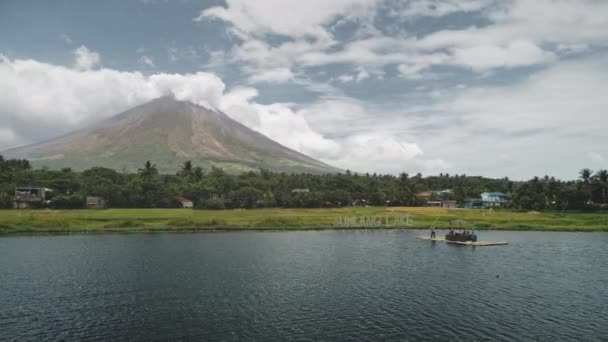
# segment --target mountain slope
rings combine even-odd
[[[206,167],[214,165],[230,171],[244,171],[264,168],[276,171],[307,173],[317,173],[338,172],[338,169],[283,146],[261,134],[246,127],[224,114],[188,102],[178,101],[171,97],[162,97],[119,114],[92,127],[76,131],[64,136],[39,143],[0,152],[8,158],[28,158],[36,167],[45,166],[54,169],[69,167],[80,170],[96,166],[102,166],[132,172],[140,168],[146,160],[153,161],[162,173],[175,173],[183,161],[192,160],[194,164]]]

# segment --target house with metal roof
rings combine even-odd
[[[506,207],[510,206],[511,202],[509,198],[506,194],[499,192],[485,192],[480,194],[480,198],[469,198],[464,200],[463,206],[470,209],[477,208],[481,209],[502,207]]]
[[[193,208],[194,205],[192,200],[189,199],[181,196],[179,196],[175,197],[175,199],[181,206],[183,208]]]
[[[502,207],[506,206],[509,202],[507,195],[501,192],[485,192],[480,195],[481,197],[482,202],[485,204],[484,207]]]
[[[36,208],[49,203],[48,198],[51,193],[52,193],[52,189],[44,187],[38,186],[20,186],[15,188],[15,192],[14,201],[13,207],[17,209]]]

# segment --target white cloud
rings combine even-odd
[[[466,66],[478,71],[483,71],[490,68],[532,65],[554,60],[556,52],[567,54],[584,52],[592,44],[605,44],[608,39],[608,16],[603,14],[608,12],[608,2],[592,0],[573,1],[561,0],[540,0],[536,1],[515,0],[507,2],[497,2],[497,5],[486,9],[486,18],[490,21],[490,25],[457,30],[443,30],[434,32],[418,40],[415,45],[422,50],[433,51],[445,48],[453,58],[447,61],[451,64]],[[550,51],[549,44],[557,44],[556,48]]]
[[[75,61],[74,65],[76,69],[81,70],[88,70],[92,68],[97,65],[100,61],[100,56],[97,52],[89,50],[86,46],[82,45],[74,50],[73,53],[75,57]]]
[[[15,142],[15,141],[17,137],[13,131],[5,128],[0,128],[0,145],[7,145]]]
[[[67,44],[73,44],[73,40],[72,39],[69,35],[65,34],[60,34],[60,38]]]
[[[390,3],[394,6],[389,13],[394,16],[398,16],[408,20],[425,16],[430,17],[439,17],[458,12],[472,12],[479,11],[492,5],[496,1],[490,0],[419,0],[417,1],[406,1]]]
[[[533,43],[528,41],[513,41],[503,47],[494,45],[480,45],[472,47],[462,48],[455,48],[452,50],[453,54],[453,58],[451,62],[456,65],[467,66],[476,71],[483,71],[498,67],[511,67],[533,65],[551,61],[555,58],[553,53],[544,51]]]
[[[264,83],[262,82],[271,83],[283,83],[288,81],[294,78],[294,75],[289,68],[278,68],[274,69],[264,70],[254,74],[249,77],[249,81],[252,83]]]
[[[599,153],[594,151],[591,151],[587,154],[590,160],[596,162],[603,162],[606,160],[603,156],[603,155]]]
[[[397,173],[404,170],[411,161],[418,157],[422,156],[423,152],[417,144],[399,140],[393,136],[385,136],[378,132],[369,132],[349,136],[342,140],[342,148],[333,160],[334,164],[338,165],[343,168],[363,172],[385,172]]]
[[[471,47],[481,45],[492,45],[505,46],[514,41],[527,40],[536,44],[551,43],[574,44],[604,42],[608,37],[608,18],[604,15],[608,10],[608,2],[592,0],[571,1],[567,0],[539,0],[535,1],[519,0],[515,0],[507,2],[498,2],[497,5],[486,11],[486,18],[491,21],[489,25],[458,30],[442,30],[429,34],[420,40],[420,47],[431,49],[450,47]]]
[[[423,77],[421,73],[424,70],[429,66],[422,64],[400,64],[397,69],[398,69],[400,76],[407,79],[420,79]]]
[[[340,75],[337,79],[338,81],[342,83],[346,83],[350,82],[354,80],[354,76],[345,74],[344,75]]]
[[[226,22],[242,41],[231,52],[232,60],[240,63],[246,75],[262,74],[280,68],[286,68],[298,75],[303,74],[300,69],[333,64],[347,64],[366,70],[392,65],[398,66],[401,78],[422,79],[420,71],[435,66],[453,66],[466,68],[482,74],[497,68],[512,68],[550,63],[565,55],[584,52],[596,44],[605,44],[608,39],[608,15],[608,2],[593,0],[574,1],[560,0],[515,0],[502,2],[493,0],[419,0],[405,1],[383,0],[331,1],[229,0],[226,7],[215,7],[203,10],[196,20],[218,19]],[[374,21],[379,9],[388,10],[388,15],[408,21],[427,16],[439,17],[458,12],[479,12],[488,24],[461,29],[438,30],[421,36],[400,30],[395,31],[382,26],[382,21]],[[332,30],[348,22],[358,25],[353,39],[346,42],[337,41]],[[270,43],[269,35],[281,35],[287,39],[281,43]],[[360,73],[360,80],[366,79],[365,71]]]
[[[357,82],[360,82],[369,78],[370,78],[370,74],[366,69],[362,68],[361,68],[355,77]]]
[[[177,62],[181,60],[185,60],[194,61],[200,58],[199,54],[196,48],[191,45],[184,47],[167,47],[167,53],[168,59],[172,62]]]
[[[603,126],[608,126],[608,117],[605,112],[608,101],[604,95],[604,88],[608,81],[607,64],[602,61],[591,61],[563,63],[547,70],[535,74],[522,84],[511,86],[474,88],[467,90],[449,102],[450,109],[458,112],[476,123],[478,128],[497,129],[513,133],[521,130],[540,129],[557,126],[564,131],[584,129],[588,133],[604,133]]]
[[[293,61],[305,66],[315,66],[333,64],[353,64],[361,67],[370,66],[398,65],[401,75],[406,78],[419,78],[419,72],[434,65],[450,65],[466,67],[478,72],[499,67],[510,67],[531,65],[544,63],[552,61],[555,57],[553,53],[541,49],[533,42],[521,39],[509,41],[502,45],[490,42],[486,43],[482,41],[475,42],[474,37],[469,37],[468,31],[439,33],[420,40],[385,37],[372,37],[354,41],[345,45],[342,49],[328,52],[323,48],[312,49],[299,53]]]
[[[394,173],[413,170],[436,173],[451,168],[450,163],[438,157],[429,158],[425,155],[421,146],[414,141],[419,137],[404,132],[411,130],[411,124],[416,121],[399,110],[395,112],[388,112],[384,109],[347,97],[326,97],[313,104],[302,107],[296,112],[306,119],[312,129],[339,142],[339,149],[333,150],[331,154],[318,154],[319,158],[339,167],[363,172]]]
[[[567,55],[574,54],[578,54],[589,51],[590,48],[588,44],[575,44],[577,43],[571,44],[567,44],[561,43],[557,45],[557,50],[562,53],[569,54]]]
[[[306,1],[292,0],[258,0],[254,1],[242,0],[226,0],[227,7],[219,6],[205,9],[193,20],[200,21],[207,19],[217,19],[229,22],[240,35],[265,34],[276,34],[297,37],[308,36],[325,37],[329,34],[324,26],[338,16],[347,15],[352,18],[371,15],[378,0],[310,0]]]
[[[153,57],[148,57],[150,56],[142,55],[138,60],[138,64],[149,68],[155,68],[156,66],[154,62]]]
[[[110,69],[84,70],[42,63],[32,60],[12,60],[2,57],[0,61],[0,128],[8,129],[15,132],[27,141],[35,141],[63,133],[85,124],[105,118],[144,102],[171,92],[180,98],[194,101],[213,107],[218,105],[225,85],[217,76],[208,73],[180,74],[157,74],[147,77],[138,72],[123,72]]]
[[[453,130],[440,128],[431,140],[423,141],[422,147],[430,151],[443,151],[438,155],[449,155],[458,156],[454,166],[468,173],[472,172],[495,176],[509,176],[523,179],[546,173],[565,178],[574,178],[578,170],[584,167],[592,155],[585,151],[592,151],[601,156],[608,152],[605,142],[608,136],[604,127],[608,127],[608,118],[605,114],[608,102],[604,89],[608,81],[608,65],[602,58],[589,60],[561,62],[535,74],[523,82],[502,86],[487,86],[458,89],[452,94],[445,94],[437,100],[430,110],[449,124],[450,120],[457,120]],[[512,161],[496,160],[492,157],[501,154],[514,156]]]

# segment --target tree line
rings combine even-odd
[[[15,186],[36,185],[54,189],[50,205],[54,208],[83,208],[86,196],[99,196],[104,198],[109,208],[166,208],[180,206],[175,197],[181,196],[192,200],[196,208],[212,209],[271,207],[302,208],[360,205],[383,206],[421,206],[425,203],[416,197],[417,193],[430,190],[453,189],[452,193],[443,198],[432,198],[456,200],[461,203],[468,198],[479,198],[480,193],[488,191],[502,192],[508,195],[514,208],[529,210],[594,210],[607,209],[608,181],[608,171],[582,169],[577,180],[563,181],[548,176],[536,177],[527,181],[513,181],[506,178],[497,179],[475,176],[442,174],[424,177],[419,173],[415,175],[361,174],[350,172],[323,175],[278,173],[263,169],[258,172],[247,172],[239,174],[229,174],[219,168],[203,169],[188,161],[181,164],[180,171],[173,175],[160,174],[154,164],[148,160],[136,173],[122,173],[105,167],[94,167],[78,173],[69,168],[59,170],[33,169],[27,159],[6,159],[0,156],[0,208],[12,208]]]

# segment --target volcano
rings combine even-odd
[[[209,168],[213,166],[219,167],[229,172],[245,172],[262,168],[277,172],[322,174],[339,172],[340,170],[282,145],[232,119],[224,113],[206,108],[189,102],[177,100],[171,96],[159,98],[133,108],[94,125],[54,139],[1,152],[5,157],[29,159],[33,166],[54,169],[69,167],[75,170],[82,170],[97,166],[102,166],[125,172],[134,172],[148,160],[155,164],[161,173],[176,173],[184,161],[191,160],[194,165]]]

